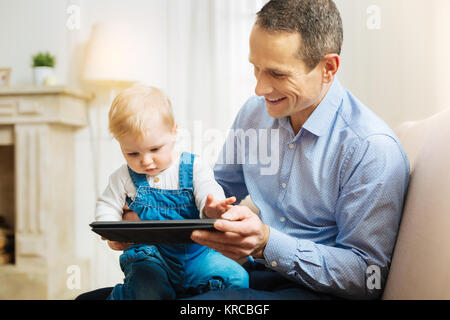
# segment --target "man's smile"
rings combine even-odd
[[[268,98],[266,97],[265,99],[267,103],[274,105],[278,104],[285,100],[286,99],[287,99],[286,97],[278,98],[279,99],[274,99]]]

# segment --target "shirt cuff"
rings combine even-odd
[[[287,235],[273,228],[270,228],[269,238],[263,253],[266,262],[266,266],[276,271],[279,271],[283,273],[287,273],[293,268],[293,264],[295,253],[297,250],[297,239]]]

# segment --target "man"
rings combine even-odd
[[[233,221],[219,220],[215,227],[224,233],[194,231],[192,239],[237,260],[250,255],[261,263],[257,269],[259,284],[253,281],[253,289],[223,294],[211,292],[197,298],[282,298],[324,297],[321,293],[337,297],[363,299],[378,298],[384,286],[398,230],[405,195],[409,179],[409,165],[405,154],[396,137],[386,124],[370,111],[339,83],[335,76],[340,64],[339,56],[343,39],[342,22],[335,4],[330,0],[272,0],[259,12],[250,37],[250,57],[257,83],[255,92],[258,97],[250,98],[236,117],[232,132],[251,130],[279,130],[279,150],[271,150],[279,153],[280,165],[276,175],[261,175],[261,166],[248,163],[250,151],[241,146],[246,143],[242,136],[229,137],[219,160],[230,150],[234,150],[242,161],[215,165],[215,176],[228,196],[235,195],[239,201],[249,194],[261,213],[259,217],[244,206],[235,206],[222,217]],[[277,279],[272,286],[268,285],[273,279]],[[251,284],[253,272],[250,267]]]
[[[212,248],[235,260],[250,259],[244,265],[250,273],[250,289],[218,291],[210,291],[192,299],[315,299],[330,298],[371,299],[380,297],[386,280],[400,221],[404,198],[409,180],[409,163],[398,140],[388,126],[360,102],[340,84],[336,77],[339,67],[343,33],[340,15],[332,0],[270,0],[259,13],[250,36],[250,57],[257,83],[255,90],[257,96],[250,98],[239,112],[215,169],[215,177],[225,190],[227,197],[234,196],[240,201],[249,195],[259,210],[259,216],[245,206],[235,205],[215,223],[215,227],[223,232],[194,231],[191,236],[194,241]],[[249,161],[255,151],[245,147],[246,136],[233,133],[250,131],[278,133],[269,138],[277,142],[276,148],[270,141],[271,153],[280,162],[276,171],[269,174],[262,173],[266,163]],[[258,148],[266,147],[266,139],[259,141]],[[228,161],[230,149],[236,161]]]

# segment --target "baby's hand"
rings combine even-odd
[[[126,249],[131,245],[134,243],[129,243],[114,241],[107,240],[107,243],[109,247],[113,250],[122,251]]]
[[[135,212],[131,211],[128,211],[123,213],[122,219],[128,221],[139,221],[141,220],[137,214]]]
[[[137,214],[128,208],[127,204],[125,203],[123,208],[122,219],[123,220],[133,221],[137,221],[141,220]]]
[[[235,202],[236,202],[236,198],[234,196],[223,200],[217,201],[219,200],[215,200],[212,194],[208,194],[205,205],[203,209],[203,213],[206,217],[215,219],[220,217],[223,213],[227,212],[232,206],[230,205]]]
[[[123,220],[132,221],[139,221],[140,219],[138,215],[134,212],[130,210],[126,204],[124,205],[122,218]],[[129,247],[129,246],[133,244],[133,243],[120,242],[107,240],[108,247],[109,246],[112,250],[122,251]],[[106,240],[106,239],[102,237],[103,240]]]

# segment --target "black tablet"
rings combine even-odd
[[[147,244],[183,244],[194,243],[190,238],[192,231],[198,229],[212,231],[218,231],[212,226],[217,219],[187,219],[185,220],[156,220],[134,221],[104,221],[91,223],[90,226],[94,232],[111,241],[127,242]]]

